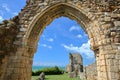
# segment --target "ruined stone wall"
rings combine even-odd
[[[80,53],[70,53],[69,56],[70,61],[69,65],[66,66],[66,70],[69,74],[70,77],[75,77],[81,75],[79,74],[83,72],[83,66],[82,55],[81,57]]]
[[[97,80],[97,67],[96,62],[94,63],[89,65],[85,67],[84,66],[85,76],[86,80]]]
[[[15,55],[15,52],[17,47],[14,42],[17,38],[16,37],[17,34],[19,30],[18,23],[19,20],[17,16],[12,19],[10,20],[5,20],[1,23],[0,24],[0,79],[4,79],[1,77],[4,77],[8,68],[12,68],[7,66],[11,64],[10,62],[9,64],[9,60],[13,58],[10,58],[10,57]],[[14,58],[13,59],[14,61]]]

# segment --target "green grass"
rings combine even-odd
[[[68,74],[65,74],[61,75],[48,75],[44,76],[47,78],[44,80],[81,80],[78,78],[69,78],[69,75]],[[39,76],[32,76],[32,79],[30,80],[34,80],[38,79]]]

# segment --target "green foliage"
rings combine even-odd
[[[32,70],[32,76],[37,76],[41,74],[43,71],[45,74],[46,75],[52,75],[63,74],[64,71],[60,69],[56,66],[54,67],[48,68],[44,68],[44,69],[33,72]]]

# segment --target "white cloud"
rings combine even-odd
[[[57,66],[55,65],[60,66],[66,66],[64,64],[60,63],[48,62],[42,62],[38,61],[40,62],[33,62],[33,66]]]
[[[51,42],[55,41],[54,40],[53,38],[49,38],[44,35],[42,35],[42,38],[44,38],[44,40]]]
[[[43,44],[40,46],[47,47],[47,45],[45,44]]]
[[[0,16],[0,22],[3,21],[3,18],[4,17]]]
[[[2,7],[8,12],[10,12],[10,10],[7,4],[2,4]]]
[[[79,31],[80,29],[81,28],[77,26],[73,26],[68,30],[71,31],[75,30]]]
[[[45,47],[51,49],[53,47],[46,44],[41,44],[42,47]]]
[[[13,15],[15,15],[15,16],[19,14],[16,12],[14,12]]]
[[[18,15],[18,13],[16,12],[12,12],[8,4],[4,3],[2,4],[2,8],[6,11],[0,10],[0,13],[3,17],[4,13],[8,12],[10,14],[14,16]]]
[[[53,38],[49,38],[48,40],[47,38],[47,41],[52,42],[55,40]]]
[[[76,36],[78,37],[76,38],[82,38],[82,35],[80,34]]]
[[[63,44],[61,45],[67,50],[73,52],[77,52],[81,54],[81,55],[85,55],[88,59],[94,58],[94,53],[90,48],[90,42],[88,40],[88,42],[83,44],[82,46],[78,47],[79,46],[75,46],[72,44],[68,45],[70,46]]]

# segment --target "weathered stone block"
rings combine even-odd
[[[104,21],[111,21],[111,17],[106,17],[105,16]]]
[[[120,60],[120,55],[116,55],[115,58],[118,60]]]
[[[23,37],[23,35],[19,34],[18,33],[17,38]]]
[[[113,37],[116,36],[116,32],[111,32],[111,36]]]
[[[119,61],[117,60],[112,61],[114,62],[114,65],[119,65]]]
[[[112,66],[113,64],[113,60],[111,59],[107,59],[106,62],[107,65]]]
[[[120,21],[114,21],[114,25],[117,27],[118,26],[120,26]]]
[[[22,28],[24,27],[20,28],[21,33],[22,32],[26,31],[26,28]]]
[[[114,59],[115,57],[115,55],[113,54],[107,54],[105,57],[108,59]]]

